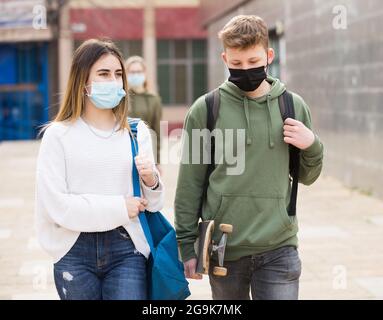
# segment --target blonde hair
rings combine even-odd
[[[144,59],[140,56],[130,56],[125,62],[125,67],[127,74],[129,69],[132,64],[137,63],[141,64],[142,67],[145,73],[146,73],[146,64]],[[144,87],[147,91],[148,87],[148,83],[146,79],[144,83]]]
[[[254,15],[239,15],[234,17],[219,31],[218,36],[223,43],[224,49],[229,48],[233,48],[246,49],[253,46],[260,44],[267,50],[269,45],[268,29],[267,25],[263,19],[258,16]]]
[[[74,53],[66,90],[62,103],[56,116],[53,121],[43,126],[41,133],[54,122],[59,122],[66,121],[73,122],[80,117],[85,107],[85,88],[90,72],[91,68],[100,57],[106,54],[111,54],[117,58],[121,64],[122,72],[123,88],[127,90],[127,83],[126,74],[124,66],[124,61],[121,52],[113,42],[107,39],[89,39],[81,44]],[[120,102],[116,107],[112,109],[119,125],[119,130],[126,129],[130,129],[127,119],[128,113],[128,94]]]

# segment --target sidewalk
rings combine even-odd
[[[383,242],[383,201],[349,190],[330,177],[323,176],[311,187],[300,186],[298,202],[298,217],[300,221],[300,252],[303,268],[300,287],[300,299],[383,299],[383,250],[381,246]],[[0,143],[0,299],[58,299],[53,282],[51,262],[49,256],[40,249],[35,237],[33,228],[34,180],[36,159],[39,143],[35,142]],[[163,167],[167,195],[164,212],[173,222],[173,200],[176,183],[177,165],[167,165]],[[202,281],[190,280],[191,299],[211,299],[211,294],[207,276]]]

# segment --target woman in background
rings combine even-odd
[[[150,128],[155,131],[157,140],[153,139],[156,143],[153,148],[156,152],[156,163],[160,164],[160,122],[162,114],[161,98],[156,94],[149,92],[146,71],[146,65],[142,57],[137,56],[133,56],[126,60],[125,65],[129,89],[130,106],[129,109],[129,116],[133,118],[139,118],[147,123]],[[156,167],[160,170],[159,166]]]

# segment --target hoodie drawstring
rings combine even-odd
[[[245,115],[247,124],[246,133],[246,141],[247,145],[250,145],[252,142],[251,135],[252,137],[252,132],[250,122],[249,111],[248,100],[248,99],[245,95],[244,99],[244,103]]]
[[[244,100],[244,107],[247,127],[246,128],[246,142],[247,146],[252,144],[252,140],[253,132],[251,124],[250,126],[249,105],[249,101],[247,97],[245,95]],[[271,95],[267,95],[267,99],[266,100],[267,104],[267,108],[268,120],[267,118],[268,126],[269,146],[270,148],[274,148],[273,126],[272,119],[270,103],[271,105]]]
[[[268,94],[267,97],[267,101],[268,119],[268,125],[269,143],[269,147],[272,148],[274,147],[273,131],[272,119],[271,114],[270,103],[271,95]]]

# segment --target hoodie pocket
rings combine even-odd
[[[294,227],[294,220],[291,220],[287,213],[285,206],[284,198],[280,196],[252,194],[248,195],[228,194],[223,194],[221,200],[218,212],[214,219],[216,227],[214,232],[213,239],[218,242],[220,236],[219,223],[233,224],[233,232],[228,239],[228,246],[268,247],[281,242],[288,238],[296,231]]]

